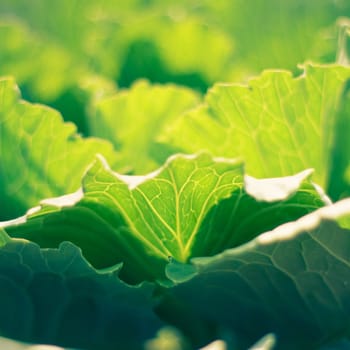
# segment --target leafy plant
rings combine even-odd
[[[2,219],[10,219],[23,214],[28,209],[36,204],[40,199],[59,195],[76,190],[79,186],[81,177],[87,167],[95,157],[97,151],[113,162],[115,155],[111,144],[103,140],[97,139],[83,139],[76,131],[76,127],[72,124],[64,124],[60,115],[55,111],[44,106],[29,104],[20,100],[17,87],[12,78],[2,78],[0,82],[0,130],[1,140],[0,161],[0,182],[1,204],[0,215]]]
[[[144,177],[124,177],[111,172],[102,160],[97,160],[83,178],[83,189],[72,195],[46,201],[38,210],[32,211],[23,219],[12,221],[6,231],[13,237],[25,238],[38,243],[44,247],[52,247],[65,240],[70,240],[83,249],[85,255],[93,265],[100,268],[107,267],[119,262],[125,263],[122,270],[125,279],[130,282],[148,279],[160,279],[164,277],[165,265],[170,257],[181,262],[187,262],[190,257],[213,255],[227,248],[240,244],[265,231],[283,222],[295,219],[323,205],[322,199],[315,188],[305,178],[307,174],[299,174],[294,177],[281,180],[275,184],[274,180],[261,182],[248,178],[244,187],[242,166],[234,161],[226,160],[214,160],[205,155],[188,157],[178,155],[156,172]],[[263,193],[275,187],[283,186],[277,199],[274,194]],[[260,203],[262,194],[267,197]],[[255,220],[259,220],[259,226],[255,225]],[[64,225],[65,233],[61,232]]]
[[[205,104],[177,120],[174,126],[169,126],[164,139],[178,150],[189,152],[205,149],[216,155],[232,157],[243,156],[247,163],[247,170],[251,175],[270,177],[288,175],[311,166],[316,170],[314,177],[316,182],[327,188],[344,176],[343,172],[349,164],[349,156],[341,138],[338,133],[348,134],[349,125],[347,110],[348,100],[346,83],[350,72],[348,68],[343,66],[315,66],[307,65],[303,74],[295,78],[288,71],[266,71],[260,76],[250,81],[248,86],[233,84],[218,84],[207,94]],[[337,158],[338,163],[334,164],[334,152],[342,155]]]
[[[225,1],[112,1],[43,1],[3,0],[0,7],[0,132],[0,347],[11,350],[34,349],[37,343],[77,349],[133,349],[156,350],[224,349],[304,349],[337,350],[349,348],[350,339],[350,174],[349,19],[350,9],[347,1]]]

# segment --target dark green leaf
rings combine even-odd
[[[180,283],[171,291],[189,314],[196,314],[201,321],[206,320],[231,329],[243,347],[248,345],[251,340],[270,332],[276,334],[278,341],[278,349],[309,349],[328,343],[331,339],[348,334],[348,327],[350,320],[350,305],[348,296],[350,292],[350,230],[340,226],[345,218],[350,217],[350,202],[348,199],[309,214],[297,221],[286,224],[262,235],[245,245],[229,250],[210,258],[196,258],[191,261],[192,266],[198,273],[191,272],[191,278],[182,282],[171,263],[167,269],[168,277]]]
[[[40,249],[35,243],[12,241],[0,249],[0,333],[4,336],[31,343],[51,344],[88,349],[142,349],[142,343],[153,336],[162,324],[153,312],[152,286],[147,284],[131,287],[120,281],[116,272],[104,273],[98,272],[88,264],[77,247],[70,243],[62,243],[58,249]]]

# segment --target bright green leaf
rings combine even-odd
[[[113,173],[102,160],[97,160],[86,174],[83,181],[83,190],[60,198],[43,201],[42,206],[32,211],[25,217],[3,225],[11,236],[29,239],[38,243],[43,247],[53,247],[66,240],[73,242],[81,248],[88,260],[98,267],[107,267],[121,261],[125,264],[121,275],[129,281],[137,281],[147,278],[164,278],[164,266],[170,257],[178,261],[185,262],[192,256],[204,256],[216,254],[226,248],[238,245],[282,223],[293,220],[323,205],[324,199],[310,182],[308,172],[285,180],[295,185],[285,187],[284,194],[278,198],[262,201],[260,197],[266,182],[249,189],[249,195],[244,189],[244,181],[242,165],[234,160],[220,158],[214,159],[206,154],[195,156],[175,155],[160,169],[146,176],[127,176]]]
[[[114,163],[115,155],[112,145],[105,141],[91,138],[83,139],[77,134],[74,125],[63,122],[59,113],[51,109],[40,105],[30,104],[20,100],[18,89],[12,78],[2,78],[0,82],[0,198],[1,204],[0,215],[1,219],[9,219],[24,214],[26,210],[35,205],[42,199],[65,194],[74,191],[80,187],[82,176],[98,152]]]
[[[89,128],[92,135],[101,137],[111,141],[120,152],[118,158],[117,162],[119,170],[127,170],[143,174],[148,172],[157,168],[159,163],[164,161],[164,155],[160,154],[154,141],[168,123],[172,123],[177,117],[187,110],[195,106],[199,101],[198,95],[189,89],[168,85],[163,86],[157,85],[150,85],[144,81],[140,81],[133,86],[130,90],[122,91],[111,97],[103,99],[96,104],[96,111],[89,119],[90,124]]]
[[[241,157],[245,160],[248,174],[259,177],[270,177],[290,175],[310,167],[315,167],[314,180],[322,186],[330,186],[330,170],[332,166],[332,150],[338,145],[346,156],[348,151],[338,144],[335,138],[337,124],[345,125],[342,120],[338,120],[338,111],[345,87],[345,83],[350,76],[350,69],[342,66],[324,66],[306,65],[304,74],[295,78],[288,71],[266,71],[250,81],[248,86],[233,84],[218,84],[207,94],[205,105],[189,112],[167,129],[167,134],[162,136],[162,140],[175,148],[187,152],[194,152],[205,149],[216,155],[231,157]],[[345,116],[340,112],[339,118]]]

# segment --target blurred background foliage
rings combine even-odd
[[[338,58],[339,28],[343,26],[344,20],[339,21],[339,17],[350,16],[350,2],[346,0],[250,0],[201,0],[130,0],[122,2],[114,0],[52,0],[1,0],[0,5],[0,75],[14,75],[26,99],[51,105],[61,111],[65,119],[75,122],[84,135],[90,135],[86,107],[91,99],[108,94],[112,87],[128,87],[138,78],[145,78],[152,82],[166,83],[170,82],[190,87],[202,93],[215,82],[243,81],[264,69],[289,69],[297,73],[297,66],[307,59],[322,63],[335,62]]]

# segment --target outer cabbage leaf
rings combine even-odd
[[[233,157],[242,156],[246,162],[247,173],[259,177],[269,177],[289,175],[310,167],[315,167],[314,181],[322,186],[329,188],[332,182],[344,176],[344,164],[332,164],[332,151],[339,149],[343,159],[349,159],[349,152],[343,145],[341,139],[336,137],[338,127],[344,135],[348,135],[350,126],[347,115],[343,110],[348,107],[350,101],[345,92],[345,84],[350,76],[350,69],[343,66],[324,66],[306,65],[304,74],[296,78],[286,71],[266,71],[250,81],[248,86],[233,84],[218,84],[206,95],[206,104],[186,114],[167,129],[167,133],[161,137],[163,141],[184,152],[194,152],[204,149],[211,151],[215,155]]]
[[[175,261],[167,266],[167,274],[177,285],[169,290],[172,299],[177,297],[177,309],[186,310],[186,315],[196,315],[199,321],[205,320],[233,330],[243,349],[253,340],[269,332],[276,334],[278,349],[309,349],[326,344],[337,337],[347,336],[349,323],[350,261],[349,257],[350,237],[349,221],[350,213],[350,200],[346,199],[333,205],[322,208],[294,222],[287,223],[261,235],[249,243],[208,258],[195,258],[185,267]]]
[[[118,170],[124,172],[128,170],[138,174],[143,174],[158,168],[158,164],[164,162],[165,155],[158,153],[162,151],[158,148],[154,141],[168,123],[172,123],[174,119],[187,110],[199,103],[199,98],[196,93],[188,89],[169,85],[162,86],[158,85],[150,85],[144,81],[140,81],[134,85],[130,90],[120,92],[110,97],[101,100],[95,104],[95,112],[89,117],[89,128],[92,135],[101,137],[110,141],[119,151],[117,160]]]
[[[62,119],[58,112],[46,107],[27,103],[21,100],[16,86],[12,78],[2,78],[0,82],[0,196],[1,203],[0,218],[5,219],[13,218],[25,213],[27,209],[37,204],[41,199],[65,194],[76,190],[81,185],[81,177],[95,157],[96,153],[101,153],[113,163],[115,158],[115,153],[111,144],[106,141],[91,138],[83,139],[77,134],[74,125],[67,123],[63,123]]]
[[[193,256],[205,256],[215,254],[226,248],[238,245],[280,224],[297,218],[323,205],[325,200],[309,180],[309,170],[286,179],[256,180],[248,177],[244,178],[242,164],[234,160],[220,158],[216,159],[204,154],[194,156],[177,155],[170,158],[165,165],[158,170],[146,176],[124,176],[112,172],[100,157],[84,176],[82,190],[64,197],[43,201],[42,206],[30,211],[27,216],[4,224],[5,230],[13,237],[22,237],[36,242],[43,247],[54,247],[66,240],[73,242],[82,249],[85,256],[96,267],[107,267],[121,261],[125,263],[120,275],[130,282],[164,277],[164,267],[170,257],[184,262]],[[278,196],[272,195],[278,190]]]
[[[4,336],[30,343],[52,344],[87,349],[143,349],[142,343],[147,339],[152,338],[162,323],[153,312],[154,301],[152,300],[153,286],[146,284],[133,287],[127,285],[119,280],[116,272],[101,273],[92,268],[82,256],[79,249],[71,243],[62,243],[58,249],[40,249],[36,244],[25,241],[20,242],[15,240],[0,248],[0,303],[1,307],[0,332]]]

